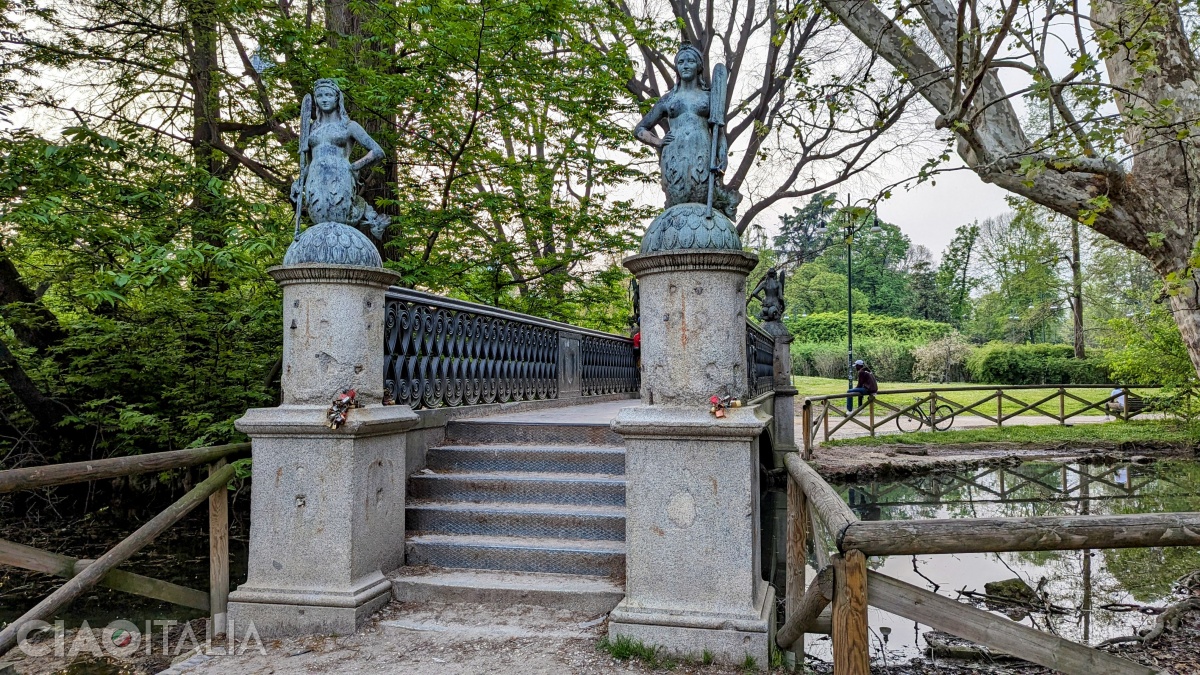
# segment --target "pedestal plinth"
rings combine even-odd
[[[349,634],[390,597],[391,585],[383,574],[403,564],[406,464],[405,432],[419,421],[409,406],[383,406],[384,338],[384,290],[398,276],[381,268],[311,263],[271,268],[270,273],[283,286],[284,312],[283,404],[276,408],[250,410],[235,426],[252,438],[253,482],[248,581],[230,595],[229,613],[236,626],[252,621],[262,637],[317,633]],[[353,388],[362,407],[350,409],[345,423],[335,430],[326,426],[328,410],[335,396]]]
[[[698,658],[707,650],[721,663],[742,664],[749,654],[760,667],[767,667],[773,622],[774,591],[761,577],[759,526],[759,471],[758,438],[770,418],[755,406],[731,409],[724,419],[715,419],[704,406],[655,406],[623,408],[611,427],[624,437],[626,449],[626,597],[610,615],[610,638],[625,636],[660,648],[678,657]]]
[[[236,625],[247,626],[251,620],[262,637],[317,633],[348,634],[390,598],[391,584],[383,574],[403,565],[405,489],[406,474],[404,432],[418,422],[410,407],[373,405],[350,411],[346,424],[334,431],[324,425],[328,406],[290,406],[250,410],[236,425],[253,439],[253,489],[247,582],[230,594],[229,613]]]

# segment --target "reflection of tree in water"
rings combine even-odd
[[[863,520],[903,520],[926,518],[1016,517],[1150,513],[1200,510],[1200,462],[1165,461],[1150,465],[1064,465],[1042,462],[998,469],[983,469],[917,477],[891,483],[869,482],[844,487],[841,492]],[[1147,619],[1134,613],[1118,613],[1098,609],[1111,603],[1169,604],[1173,583],[1186,573],[1200,569],[1200,548],[1175,547],[1092,551],[1048,551],[995,554],[991,556],[1035,589],[1039,587],[1048,603],[1081,610],[1065,614],[1039,614],[1027,620],[1070,639],[1095,642],[1103,638],[1130,632],[1131,628],[1146,623]],[[937,583],[935,567],[929,572]]]

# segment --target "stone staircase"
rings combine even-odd
[[[625,454],[621,438],[609,430],[607,423],[538,423],[506,421],[500,417],[450,421],[443,444],[427,451],[427,468],[409,477],[406,522],[405,567],[391,574],[395,595],[400,601],[536,605],[599,614],[611,610],[624,595],[625,543]]]

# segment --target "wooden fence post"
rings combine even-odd
[[[227,607],[229,591],[229,555],[228,490],[223,486],[211,494],[209,498],[210,577],[210,615],[209,636],[214,637],[227,633]],[[223,468],[227,462],[222,459],[208,466],[210,477]]]
[[[785,618],[790,620],[798,609],[806,587],[806,566],[808,531],[807,497],[797,482],[789,476],[787,484],[786,555]],[[803,635],[792,650],[797,664],[803,664],[804,654]]]
[[[1059,401],[1060,425],[1065,426],[1066,417],[1065,412],[1065,388],[1059,387]]]
[[[824,441],[828,441],[830,436],[829,429],[829,410],[830,406],[829,401],[825,401],[822,410],[824,433]]]
[[[834,675],[870,675],[870,661],[868,633],[866,558],[859,550],[850,550],[833,558],[834,577],[834,593],[832,615],[832,627]]]
[[[806,399],[802,405],[802,446],[804,459],[811,459],[812,455],[813,434],[812,415],[812,403]]]
[[[996,393],[997,403],[997,427],[1001,429],[1003,421],[1003,391],[998,389]]]
[[[873,394],[869,396],[869,416],[870,436],[873,437],[876,435],[875,418],[875,399]]]

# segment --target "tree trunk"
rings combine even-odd
[[[394,137],[398,121],[397,113],[392,110],[382,111],[369,108],[358,103],[355,98],[355,84],[360,88],[373,84],[361,79],[352,83],[345,101],[348,114],[363,127],[366,132],[379,143],[384,152],[384,157],[378,164],[360,174],[360,190],[365,201],[380,213],[394,216],[399,213],[395,205],[381,205],[382,201],[395,201],[397,196],[395,188],[399,176]],[[341,48],[355,66],[347,71],[387,73],[395,47],[386,40],[382,47],[368,42],[372,36],[365,25],[370,19],[378,0],[370,0],[360,5],[349,0],[325,0],[325,26],[329,34],[330,45],[335,49]],[[391,238],[386,231],[381,241],[375,242],[384,260],[394,259],[396,254],[384,245]]]
[[[3,379],[15,396],[44,431],[57,435],[56,427],[63,421],[65,410],[57,401],[45,396],[27,374],[4,342],[0,340],[0,379]]]
[[[1072,254],[1071,261],[1072,281],[1071,304],[1073,320],[1074,354],[1076,359],[1085,359],[1085,352],[1083,318],[1082,277],[1080,243],[1079,224],[1076,220],[1071,220],[1071,238]]]
[[[184,5],[188,26],[184,38],[189,60],[189,80],[192,90],[192,140],[193,162],[197,172],[193,187],[190,209],[192,237],[195,244],[224,248],[224,226],[217,212],[216,200],[210,189],[210,178],[220,173],[222,155],[214,147],[219,141],[220,104],[218,70],[217,8],[214,0],[185,0]],[[197,286],[203,287],[211,284],[211,272],[207,267],[194,279]]]

